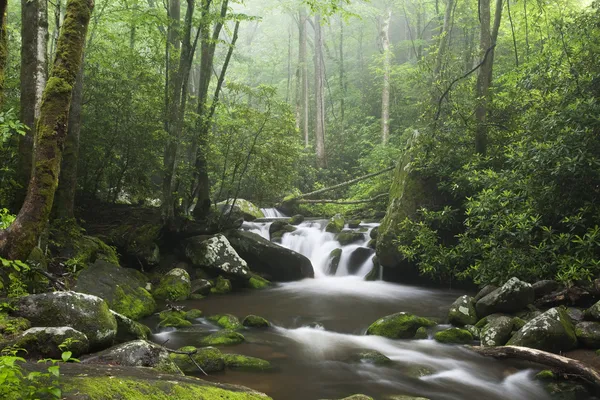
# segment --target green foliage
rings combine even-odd
[[[8,260],[0,257],[1,268],[0,271],[0,292],[5,292],[7,296],[12,298],[27,295],[27,286],[26,281],[30,278],[29,274],[31,270],[29,266],[23,262],[18,260]]]

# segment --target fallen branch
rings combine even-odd
[[[533,362],[544,365],[555,372],[578,376],[598,389],[600,389],[600,373],[590,366],[580,361],[539,350],[525,347],[511,346],[485,347],[471,346],[468,348],[481,355],[500,359],[513,358]]]
[[[197,368],[206,376],[208,376],[208,375],[196,361],[193,357],[194,354],[197,354],[197,349],[193,350],[194,351],[187,352],[169,349],[165,348],[168,352],[175,354],[183,355],[187,355]]]
[[[389,196],[389,193],[383,193],[368,199],[356,200],[329,200],[325,199],[321,200],[315,200],[301,199],[296,201],[296,203],[301,204],[317,204],[321,203],[340,204],[344,205],[353,204],[359,204],[373,202],[386,197]]]
[[[37,268],[33,268],[33,271],[43,276],[49,280],[58,290],[64,291],[68,291],[67,287],[66,286],[63,282],[61,282],[59,278],[41,269]]]

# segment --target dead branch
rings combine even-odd
[[[295,202],[301,204],[319,204],[323,203],[338,204],[344,205],[359,204],[373,202],[386,197],[389,196],[389,193],[383,193],[368,199],[354,200],[329,200],[325,199],[319,200],[315,200],[301,199]]]

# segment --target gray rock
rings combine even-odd
[[[449,310],[448,317],[449,322],[454,325],[459,326],[469,325],[473,325],[479,320],[476,313],[474,300],[471,296],[464,295],[455,300],[451,306]]]
[[[476,304],[477,315],[483,317],[495,313],[511,313],[521,310],[534,301],[534,292],[531,285],[516,278],[512,278],[503,285],[503,286],[480,299]]]
[[[151,333],[151,330],[147,326],[140,323],[132,320],[123,315],[111,310],[111,312],[115,318],[117,322],[117,333],[115,339],[115,343],[122,343],[130,341],[139,339],[146,340]]]
[[[298,225],[304,222],[305,218],[303,215],[299,214],[298,214],[291,217],[289,223],[292,225]]]
[[[373,364],[378,365],[382,365],[389,364],[393,361],[383,354],[377,351],[373,350],[362,350],[352,355],[349,359],[350,362],[360,362]]]
[[[364,247],[358,247],[350,253],[348,264],[348,269],[350,274],[355,274],[366,261],[372,257],[375,252],[371,249]]]
[[[358,242],[366,240],[365,239],[365,235],[362,233],[354,231],[348,230],[343,230],[343,231],[337,234],[336,236],[336,240],[343,246]]]
[[[490,319],[489,323],[481,330],[480,338],[482,346],[501,346],[506,344],[511,337],[514,324],[513,323],[513,318],[505,316],[500,316],[497,318]]]
[[[338,233],[342,231],[344,227],[345,223],[344,217],[340,214],[336,214],[336,215],[332,217],[326,227],[326,232],[334,233]]]
[[[579,322],[575,327],[575,333],[580,343],[585,347],[593,349],[597,349],[600,348],[600,322],[592,322],[586,321],[584,322]]]
[[[224,214],[232,213],[236,218],[239,214],[245,221],[252,221],[256,219],[265,217],[263,212],[255,205],[249,201],[242,199],[235,199],[235,205],[232,206],[234,199],[230,199],[216,204],[217,209]]]
[[[600,301],[598,301],[584,312],[584,317],[586,320],[599,321],[600,321]]]
[[[194,295],[192,294],[208,295],[210,292],[213,285],[209,280],[205,279],[196,279],[191,282],[191,294]]]
[[[534,290],[535,297],[536,299],[542,297],[558,290],[561,288],[561,284],[553,280],[543,280],[541,281],[535,282],[532,286]]]
[[[328,261],[328,265],[326,271],[327,274],[331,275],[335,275],[337,271],[341,257],[342,253],[342,248],[338,248],[331,251]]]
[[[16,348],[25,350],[27,352],[26,357],[30,358],[41,359],[45,358],[60,359],[63,351],[59,346],[69,339],[70,343],[64,350],[73,352],[72,357],[78,357],[87,352],[89,347],[89,341],[85,334],[70,327],[37,327],[28,329],[24,332],[12,343]]]
[[[476,295],[474,298],[475,303],[484,297],[498,289],[498,287],[494,285],[487,285],[481,289]]]
[[[581,309],[573,307],[568,307],[567,309],[567,313],[571,319],[574,323],[580,322],[584,320],[584,311]]]
[[[250,272],[246,260],[242,259],[231,245],[225,236],[219,234],[212,236],[198,236],[189,238],[184,241],[184,245],[185,253],[195,267],[206,267],[217,270],[222,274],[244,280],[250,279]]]
[[[558,352],[571,350],[577,346],[577,339],[573,325],[565,309],[563,308],[553,308],[528,322],[509,340],[508,345],[529,347],[552,352]]]
[[[160,282],[153,291],[153,295],[156,299],[170,301],[182,301],[188,299],[191,293],[191,281],[188,272],[180,268],[174,268],[161,278]]]

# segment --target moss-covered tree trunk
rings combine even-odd
[[[7,26],[7,12],[8,0],[0,0],[0,110],[3,105],[4,96],[5,74],[5,69],[7,61],[8,51]]]
[[[9,228],[0,232],[0,255],[13,259],[25,259],[35,245],[41,233],[45,229],[51,211],[58,182],[63,149],[67,133],[68,118],[73,89],[81,64],[87,29],[94,4],[92,0],[68,0],[65,19],[58,39],[56,54],[51,73],[43,95],[41,109],[35,136],[34,165],[25,201],[16,219]]]

